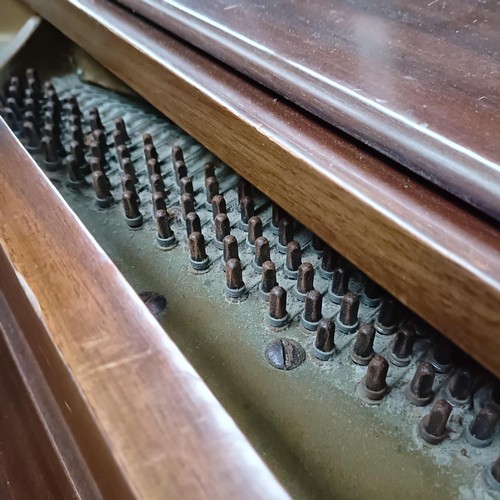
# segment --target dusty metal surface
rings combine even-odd
[[[429,356],[429,350],[439,336],[423,328],[419,332],[407,367],[392,355],[395,335],[375,334],[374,351],[389,360],[386,395],[384,386],[377,404],[368,398],[366,387],[377,393],[379,379],[387,366],[377,358],[367,376],[367,368],[352,362],[350,352],[357,335],[335,331],[335,350],[330,360],[321,361],[313,354],[315,335],[299,324],[305,304],[294,295],[295,280],[284,276],[285,256],[278,251],[277,238],[271,227],[271,202],[255,192],[255,212],[263,221],[263,234],[270,243],[270,258],[276,265],[278,283],[288,291],[287,308],[291,323],[279,331],[268,326],[267,305],[258,290],[262,277],[253,268],[254,252],[246,243],[247,232],[239,227],[237,176],[173,124],[143,103],[135,102],[78,81],[73,75],[53,80],[62,103],[73,94],[78,97],[85,133],[88,129],[89,109],[98,107],[106,132],[108,170],[114,201],[110,208],[98,208],[88,174],[85,188],[69,188],[65,169],[47,173],[66,200],[138,292],[151,289],[167,297],[167,309],[161,323],[293,496],[300,498],[496,498],[496,494],[484,481],[484,471],[498,456],[500,438],[497,433],[491,446],[481,449],[472,446],[463,435],[487,393],[489,379],[476,367],[472,368],[476,385],[473,403],[454,406],[447,424],[449,435],[440,445],[432,446],[424,442],[418,432],[419,421],[429,412],[433,403],[420,407],[410,404],[404,391],[412,378],[418,361]],[[223,269],[222,252],[216,245],[212,215],[206,203],[203,166],[208,161],[214,162],[216,176],[227,205],[232,234],[237,240],[246,291],[243,300],[228,299],[225,293],[226,276]],[[189,263],[186,230],[179,203],[179,190],[172,170],[171,147],[181,146],[189,174],[193,180],[196,207],[211,266],[204,273],[194,272]],[[178,244],[172,251],[160,250],[156,241],[156,224],[152,213],[151,194],[143,153],[142,134],[151,133],[157,150],[167,195],[167,205]],[[137,229],[130,229],[125,222],[121,200],[120,170],[113,144],[114,119],[124,117],[132,142],[128,145],[139,180],[137,187],[144,224]],[[265,358],[266,346],[278,339],[289,339],[305,348],[306,359],[291,370],[274,369]],[[324,318],[336,317],[341,307],[330,300],[327,293],[331,278],[325,279],[316,272],[313,287],[322,294]],[[312,249],[310,232],[300,227],[293,236],[303,247],[302,262],[309,262],[318,270],[322,257]],[[463,360],[455,355],[452,372],[435,376],[433,402],[447,396],[446,382]],[[380,318],[380,305],[370,307],[361,302],[359,309],[360,324]],[[361,273],[352,269],[349,290],[362,296],[367,283]],[[67,113],[62,123],[65,149],[69,151]],[[43,155],[34,154],[43,167]]]

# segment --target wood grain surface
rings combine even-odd
[[[30,290],[33,308],[24,307],[22,301],[11,300],[12,310],[38,362],[62,413],[102,495],[107,498],[287,498],[286,494],[230,418],[109,259],[92,238],[4,123],[0,121],[0,205],[1,209],[0,242],[15,269]],[[37,311],[44,330],[34,328],[33,311]],[[2,291],[13,289],[3,278]]]
[[[481,2],[416,0],[412,2],[369,0],[275,0],[271,2],[222,0],[118,0],[149,19],[380,151],[421,175],[500,220],[500,96],[500,11],[495,0]]]
[[[442,196],[385,161],[356,146],[324,124],[301,112],[278,97],[255,86],[191,48],[142,21],[138,21],[115,5],[99,0],[60,0],[47,3],[40,0],[29,0],[29,4],[175,122],[364,271],[496,374],[500,376],[500,240],[498,230],[469,213],[467,209]]]

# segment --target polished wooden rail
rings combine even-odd
[[[330,127],[303,113],[278,97],[242,79],[228,69],[113,4],[100,0],[27,0],[32,7],[198,140],[387,289],[500,377],[500,235],[497,229],[471,214],[467,208],[450,200],[409,176],[389,162],[350,142]]]
[[[41,171],[4,123],[0,120],[0,242],[12,265],[25,284],[31,298],[31,307],[19,291],[19,285],[5,269],[0,269],[2,291],[38,363],[61,412],[100,492],[105,498],[287,498],[286,494],[228,415],[156,321],[120,273],[71,211]]]

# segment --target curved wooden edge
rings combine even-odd
[[[234,423],[109,259],[85,229],[4,123],[0,121],[0,205],[3,211],[0,226],[0,242],[17,272],[26,282],[43,328],[34,328],[33,314],[12,296],[10,301],[31,348],[101,492],[108,498],[286,498],[286,494]],[[2,281],[2,289],[9,283]]]
[[[41,1],[29,0],[31,6],[189,133],[383,286],[496,374],[500,377],[500,235],[497,230],[385,162],[353,144],[324,124],[301,113],[278,97],[251,84],[221,65],[116,6],[104,1],[76,0]]]

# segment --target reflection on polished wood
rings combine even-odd
[[[101,493],[107,498],[287,498],[286,494],[230,418],[109,259],[85,230],[28,154],[16,140],[4,123],[0,121],[0,205],[3,211],[0,226],[0,242],[16,271],[22,276],[32,293],[33,308],[20,299],[19,284],[9,286],[2,268],[2,293],[10,293],[9,304],[53,394],[76,443]]]
[[[500,125],[499,112],[500,50],[500,11],[495,0],[481,2],[416,0],[411,2],[398,0],[277,0],[272,2],[221,0],[119,0],[137,12],[324,119],[500,220]]]
[[[464,209],[400,172],[392,165],[355,146],[323,124],[301,113],[275,96],[254,86],[185,45],[107,2],[82,0],[44,2],[40,0],[29,0],[29,4],[203,144],[401,300],[500,377],[500,309],[500,243],[499,232]],[[91,29],[93,37],[86,36]]]

